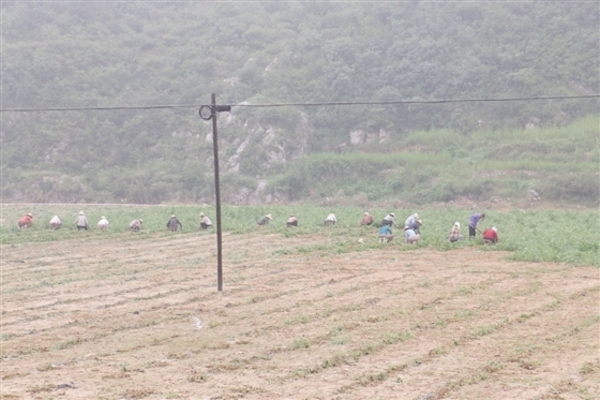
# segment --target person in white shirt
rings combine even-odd
[[[97,225],[100,230],[104,232],[107,231],[109,224],[105,216],[102,216],[100,221],[99,221]]]
[[[293,213],[288,219],[286,223],[286,227],[290,227],[293,226],[297,227],[298,225],[298,220],[297,218]]]
[[[394,226],[395,224],[395,214],[392,212],[385,216],[381,222],[382,227],[384,225]]]
[[[201,229],[208,229],[206,228],[212,227],[212,222],[203,212],[201,213],[200,214],[200,225]]]
[[[56,215],[55,214],[49,222],[49,225],[51,229],[58,229],[62,227],[62,222],[58,216]]]
[[[134,232],[138,232],[141,228],[143,223],[143,220],[141,219],[135,219],[137,220],[133,220],[129,225],[129,229]]]
[[[337,219],[334,213],[330,213],[327,217],[324,222],[324,225],[335,225],[336,222],[337,224]]]

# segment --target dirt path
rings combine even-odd
[[[328,255],[322,249],[323,237],[282,237],[278,235],[226,235],[224,239],[224,293],[216,294],[216,256],[214,236],[160,236],[139,240],[125,235],[120,239],[78,240],[3,247],[1,291],[2,295],[2,398],[129,399],[201,398],[206,399],[365,399],[369,398],[430,399],[595,399],[600,397],[598,343],[600,285],[598,269],[554,264],[530,264],[505,261],[501,252],[480,252],[472,248],[441,253],[428,249],[400,252],[395,247]]]

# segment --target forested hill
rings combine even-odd
[[[568,201],[597,202],[597,177],[590,165],[597,164],[597,119],[581,119],[598,113],[598,99],[550,101],[482,102],[424,105],[243,107],[247,105],[291,103],[374,102],[534,97],[596,94],[599,90],[600,5],[596,2],[500,2],[490,1],[468,2],[213,2],[209,1],[45,2],[1,2],[2,109],[19,108],[190,105],[208,104],[213,92],[221,104],[241,105],[219,116],[224,201],[243,203],[325,197],[333,192],[366,197],[370,201],[393,198],[427,201],[463,196],[482,198],[490,195],[483,185],[469,185],[440,192],[436,173],[410,179],[411,161],[433,149],[414,141],[432,131],[449,147],[437,148],[432,157],[474,164],[497,156],[499,161],[532,160],[549,163],[532,168],[557,171],[553,176],[527,174],[495,193],[517,193],[557,180],[569,185],[558,197]],[[164,109],[140,110],[1,113],[1,201],[76,202],[212,202],[213,196],[211,125],[198,117],[198,106]],[[387,158],[385,177],[361,171],[375,157],[389,157],[390,151],[406,157],[402,169]],[[530,137],[518,134],[525,129],[547,132],[556,142],[537,132],[533,145],[526,145]],[[342,167],[314,170],[318,160],[340,161]],[[570,184],[569,172],[584,180],[581,186]],[[502,132],[510,131],[511,143],[504,145]],[[489,154],[490,146],[511,150]],[[562,162],[585,166],[561,169]],[[324,173],[330,179],[328,186],[319,183]],[[430,168],[419,160],[414,168]],[[450,175],[444,181],[448,188],[454,178]],[[432,190],[415,197],[426,186]],[[505,170],[499,163],[489,168]],[[464,182],[474,177],[456,176]],[[496,137],[493,142],[477,138]]]

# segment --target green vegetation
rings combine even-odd
[[[468,236],[467,221],[471,211],[449,208],[416,210],[410,209],[396,209],[397,221],[401,226],[407,216],[417,210],[423,221],[421,242],[415,246],[404,245],[401,228],[394,228],[395,238],[391,244],[380,244],[376,239],[376,228],[358,226],[364,209],[348,206],[326,208],[304,204],[270,207],[224,206],[222,212],[224,233],[235,234],[254,232],[258,235],[279,235],[286,237],[309,235],[323,236],[324,241],[316,247],[300,246],[295,249],[296,253],[319,252],[325,254],[370,251],[386,248],[405,250],[428,247],[444,252],[466,247],[479,247],[481,251],[508,251],[507,258],[516,261],[567,263],[574,266],[581,265],[600,266],[598,231],[599,211],[549,210],[538,210],[486,211],[487,217],[481,224],[481,228],[496,226],[499,232],[500,242],[494,246],[483,246],[480,237],[472,241],[467,240],[452,244],[448,240],[450,230],[455,221],[461,222],[463,235]],[[23,243],[71,239],[91,241],[118,236],[128,240],[142,240],[159,237],[167,239],[177,235],[214,235],[214,227],[209,231],[199,231],[199,212],[203,211],[215,221],[213,208],[192,206],[147,206],[143,207],[95,206],[83,207],[92,227],[89,232],[77,232],[73,222],[77,213],[82,207],[78,205],[62,206],[36,205],[31,207],[23,206],[2,206],[1,244],[17,246]],[[28,229],[17,229],[16,220],[27,211],[34,215],[34,226]],[[182,223],[184,230],[174,233],[166,231],[166,222],[173,212]],[[64,225],[62,229],[55,231],[48,229],[47,223],[56,212],[62,218]],[[128,232],[128,223],[135,218],[144,218],[144,228],[138,233]],[[95,226],[101,215],[105,215],[111,224],[107,233],[99,232]],[[274,216],[270,224],[259,228],[254,222],[265,213],[270,213]],[[299,228],[285,228],[285,221],[292,212],[299,218]],[[332,210],[340,221],[334,226],[323,226],[323,220]],[[375,217],[377,223],[389,210],[379,209],[368,209]],[[466,295],[473,289],[466,286],[460,288],[459,294]],[[293,323],[303,324],[309,321],[305,315]],[[277,257],[283,253],[275,251],[270,256]]]
[[[197,117],[198,106],[210,102],[210,93],[217,93],[217,102],[231,105],[325,102],[384,102],[414,100],[583,95],[599,93],[599,15],[596,2],[498,2],[227,2],[147,2],[135,1],[88,4],[61,2],[2,2],[2,108],[137,106],[185,104],[190,107],[144,110],[2,113],[1,195],[2,201],[105,203],[211,203],[213,199],[211,124]],[[393,199],[423,204],[465,197],[488,201],[491,196],[522,197],[525,190],[534,188],[547,200],[598,206],[598,99],[574,100],[317,107],[235,108],[219,117],[223,200],[235,204],[267,202],[267,195],[284,201],[329,197],[361,203]],[[350,134],[361,131],[364,137],[352,146]],[[522,130],[527,123],[538,129]]]
[[[420,131],[409,135],[406,139],[373,146],[366,145],[358,152],[343,154],[314,154],[290,163],[284,172],[273,181],[272,188],[289,194],[291,199],[334,197],[337,203],[367,203],[384,198],[392,198],[417,204],[447,202],[464,197],[486,201],[498,198],[526,204],[528,189],[535,189],[544,200],[596,206],[600,204],[598,175],[599,153],[595,143],[600,132],[600,119],[595,117],[580,120],[564,128],[552,128],[527,131],[481,131],[462,133],[449,130]]]

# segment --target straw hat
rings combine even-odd
[[[272,219],[272,215],[271,214],[267,214],[266,217],[266,218],[271,219]]]
[[[459,222],[455,222],[454,226],[455,226],[460,229],[460,223]]]
[[[101,215],[101,219],[105,219],[107,218],[103,215],[102,217]]]
[[[141,218],[137,220],[140,221],[138,222],[143,223],[143,220]]]
[[[28,213],[24,215],[27,215],[25,216],[33,217],[31,213]]]
[[[395,217],[395,215],[392,211],[389,215],[393,217]]]
[[[200,214],[200,217],[204,217],[205,215],[202,211]]]
[[[370,213],[366,212],[365,211],[364,216],[368,216],[369,214]]]
[[[84,213],[85,212],[81,211],[80,210],[79,215],[84,215]]]
[[[172,216],[171,214],[171,218],[176,218],[176,215],[173,214]]]
[[[492,227],[492,230],[497,233],[497,228],[496,227]]]

